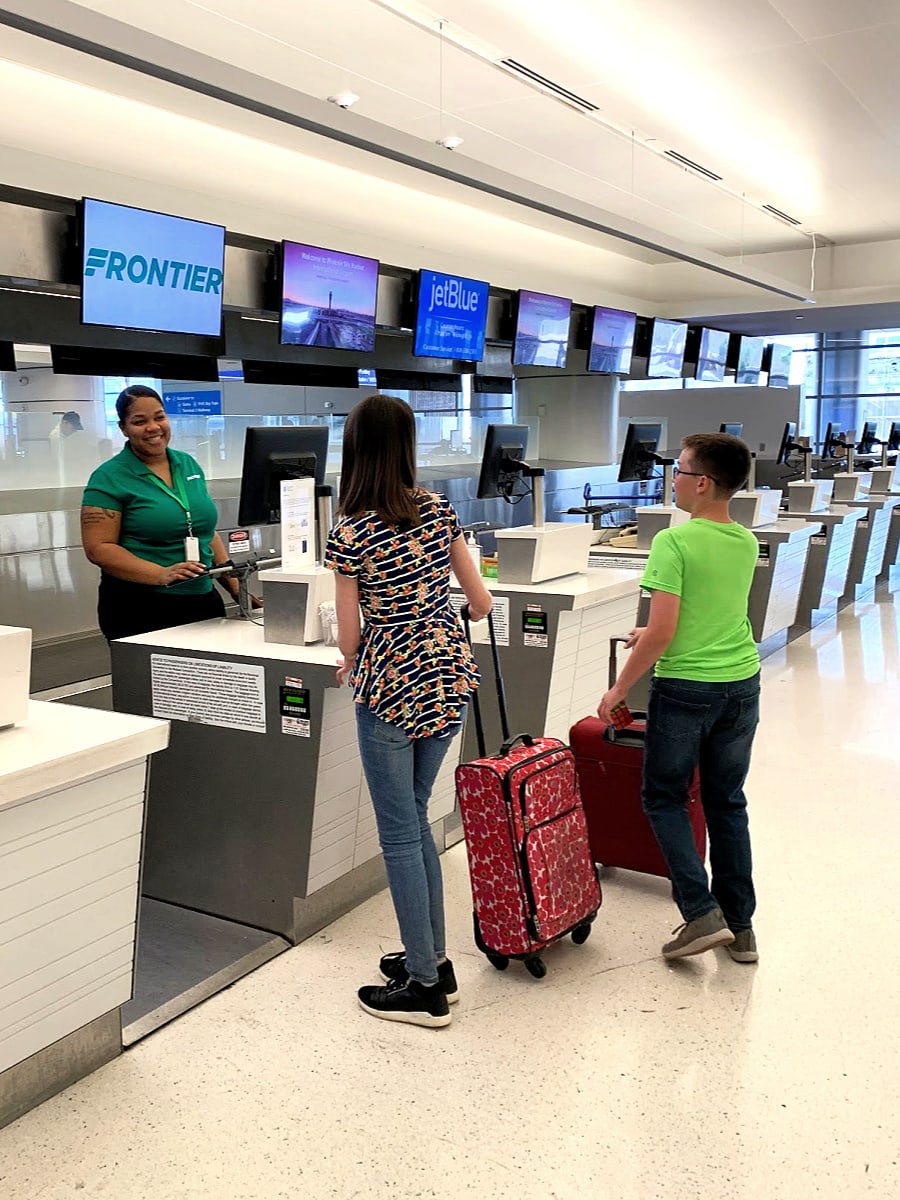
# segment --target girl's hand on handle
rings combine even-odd
[[[342,658],[337,661],[336,679],[339,686],[343,686],[349,679],[353,665],[353,663],[346,658]]]

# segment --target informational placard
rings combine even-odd
[[[281,481],[281,506],[282,570],[289,573],[310,570],[315,566],[315,480],[310,478]]]
[[[287,678],[284,685],[279,688],[281,728],[283,734],[309,738],[311,734],[311,725],[310,690],[303,686],[302,680],[295,680]]]
[[[164,654],[151,654],[152,715],[157,718],[193,722],[262,734],[266,733],[265,672],[263,666]]]
[[[222,394],[221,389],[213,389],[189,391],[182,390],[172,391],[163,389],[163,399],[166,412],[170,416],[222,415]]]
[[[499,646],[508,646],[510,635],[510,611],[509,598],[494,596],[491,614],[493,621],[496,639]],[[489,634],[488,623],[486,619],[479,622],[472,623],[470,627],[473,644],[489,644]],[[451,605],[458,614],[466,600],[465,595],[460,591],[451,591],[450,596]]]
[[[414,355],[476,361],[483,359],[489,288],[488,283],[421,269],[414,335]]]
[[[527,605],[522,614],[523,645],[527,647],[547,649],[548,645],[548,620],[547,613],[537,605]]]

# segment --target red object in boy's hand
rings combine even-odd
[[[624,701],[614,706],[610,711],[610,718],[611,722],[616,729],[623,729],[632,724],[632,715]]]

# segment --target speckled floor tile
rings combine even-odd
[[[887,597],[858,605],[766,661],[762,720],[749,786],[759,905],[756,923],[762,958],[757,968],[733,963],[722,950],[669,966],[658,953],[678,919],[666,882],[617,871],[605,875],[603,910],[586,945],[563,944],[547,952],[548,978],[535,982],[517,963],[499,974],[473,949],[465,852],[460,845],[444,856],[449,940],[463,994],[450,1027],[439,1032],[376,1021],[356,1008],[355,988],[376,978],[377,955],[398,947],[392,912],[385,892],[138,1045],[110,1065],[0,1132],[1,1200],[248,1200],[416,1197],[551,1200],[795,1200],[821,1198],[896,1200],[900,1192],[900,1042],[896,1030],[900,1004],[895,933],[900,923],[897,877],[900,807],[897,802],[898,612]]]

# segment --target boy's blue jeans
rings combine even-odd
[[[751,850],[744,785],[759,717],[760,673],[739,682],[714,683],[655,677],[651,684],[646,735],[642,794],[643,806],[670,870],[674,898],[685,921],[692,921],[718,906],[734,932],[750,928],[755,907]],[[699,766],[701,796],[708,830],[711,884],[696,849],[687,811],[687,792],[695,766]]]
[[[441,868],[428,820],[427,806],[435,779],[459,725],[439,737],[410,738],[401,728],[377,718],[365,705],[356,705],[358,739],[362,763],[374,809],[379,838],[410,977],[428,986],[438,981],[437,959],[445,954],[445,925]]]

